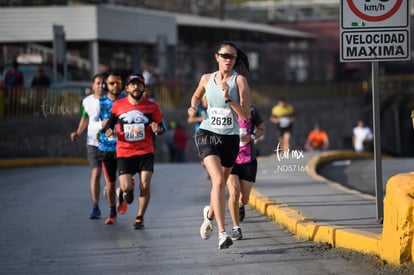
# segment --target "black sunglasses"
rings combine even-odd
[[[235,59],[237,58],[237,54],[235,53],[232,54],[228,53],[217,53],[221,58],[226,59]]]

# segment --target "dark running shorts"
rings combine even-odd
[[[151,154],[147,154],[140,156],[135,156],[124,158],[118,158],[118,163],[119,173],[120,175],[125,174],[129,174],[134,175],[135,173],[139,173],[142,171],[149,171],[153,172],[154,170],[154,154],[150,153]]]
[[[101,161],[104,172],[105,177],[107,182],[108,181],[112,182],[116,181],[117,163],[116,157],[116,153],[112,152],[98,151],[97,158],[98,161]]]
[[[285,133],[290,132],[292,131],[293,123],[291,123],[290,126],[284,128],[280,127],[278,127],[279,135],[281,138]]]
[[[253,162],[243,164],[239,164],[235,163],[232,169],[231,174],[239,176],[240,180],[245,180],[251,182],[255,182],[256,178],[257,170],[257,161],[256,159],[252,161]]]
[[[210,155],[215,155],[220,157],[221,161],[221,165],[224,167],[231,167],[234,165],[239,149],[239,135],[222,135],[216,134],[212,132],[200,129],[195,135],[195,142],[200,158],[203,159]]]
[[[89,165],[91,168],[95,168],[96,167],[101,168],[101,162],[97,160],[98,148],[98,147],[90,145],[87,145],[87,156],[89,164]]]

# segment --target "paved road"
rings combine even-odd
[[[103,224],[103,220],[89,220],[90,203],[87,180],[89,176],[88,166],[57,166],[5,169],[0,170],[0,274],[288,274],[380,274],[384,268],[372,257],[353,252],[330,248],[326,245],[301,241],[250,209],[243,225],[244,240],[236,242],[229,250],[217,250],[217,235],[206,241],[200,239],[198,231],[201,221],[201,210],[208,201],[210,184],[204,177],[205,173],[199,163],[181,165],[170,165],[160,164],[156,166],[156,172],[153,178],[152,197],[145,220],[146,230],[135,231],[132,227],[133,220],[136,213],[136,207],[131,207],[125,215],[119,216],[117,224],[110,226]],[[107,214],[106,202],[101,201],[101,209]]]

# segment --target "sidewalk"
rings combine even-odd
[[[344,187],[337,183],[331,182],[313,172],[318,158],[318,153],[296,152],[288,156],[272,155],[259,160],[257,177],[249,204],[260,213],[266,215],[276,223],[284,227],[299,238],[312,241],[329,243],[334,247],[340,247],[380,256],[380,246],[382,226],[377,220],[376,208],[376,202],[374,197]]]

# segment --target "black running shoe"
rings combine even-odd
[[[132,189],[128,191],[124,194],[124,199],[127,204],[131,204],[133,202],[134,198],[134,189]]]
[[[245,216],[245,207],[244,205],[240,207],[239,210],[239,221],[242,222],[244,220]]]
[[[231,239],[234,240],[240,240],[244,237],[242,235],[241,228],[239,227],[237,228],[233,228],[232,230]]]
[[[135,220],[134,226],[133,224],[135,230],[143,229],[144,227],[144,220],[142,216],[137,216]]]
[[[124,199],[127,204],[131,204],[133,201],[134,199],[134,195],[135,181],[133,177],[131,180],[131,189],[124,194]]]

